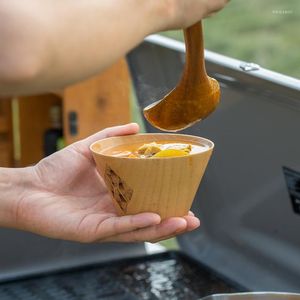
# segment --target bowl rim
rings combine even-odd
[[[199,139],[207,143],[206,145],[209,146],[205,150],[198,153],[190,154],[186,156],[163,157],[155,157],[151,158],[151,160],[156,159],[154,160],[178,159],[182,159],[208,152],[213,150],[215,146],[214,142],[206,138],[194,135],[183,134],[173,133],[139,133],[135,134],[126,135],[118,136],[114,136],[101,139],[98,140],[92,143],[89,147],[90,151],[94,154],[99,155],[105,157],[109,157],[115,159],[120,159],[133,160],[137,161],[137,159],[138,158],[122,157],[118,157],[110,155],[107,155],[93,150],[93,146],[101,141],[123,138],[129,138],[129,139],[134,136],[147,136],[151,135],[158,136],[176,136]],[[145,160],[149,161],[149,158],[139,158],[138,160]]]

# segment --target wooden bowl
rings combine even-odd
[[[159,214],[162,219],[170,217],[187,215],[189,211],[201,180],[211,155],[214,145],[211,141],[201,137],[179,134],[142,134],[113,137],[100,140],[94,143],[90,146],[98,171],[103,178],[112,197],[115,206],[119,215],[129,215],[144,212],[154,212]],[[204,146],[206,149],[202,152],[180,157],[156,158],[130,158],[118,157],[102,154],[103,151],[116,146],[140,143],[141,144],[153,142],[159,143],[164,141],[171,142],[186,143]]]

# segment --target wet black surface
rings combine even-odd
[[[113,299],[117,300],[138,299],[146,300],[155,299],[173,300],[182,299],[187,299],[191,300],[215,293],[230,292],[235,292],[237,290],[207,269],[182,254],[175,252],[166,253],[139,258],[114,262],[91,267],[82,268],[61,273],[45,275],[29,279],[24,279],[0,284],[0,300],[50,300],[54,299],[65,300],[108,300]]]

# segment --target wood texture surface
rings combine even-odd
[[[51,127],[51,122],[49,112],[52,105],[61,105],[61,100],[59,97],[52,94],[45,94],[45,95],[21,97],[18,98],[19,116],[19,124],[20,146],[20,161],[18,162],[18,166],[26,166],[34,164],[44,157],[43,148],[43,138],[45,131]]]
[[[130,121],[130,78],[127,66],[126,61],[123,59],[101,74],[87,80],[71,86],[65,89],[59,96],[55,94],[48,94],[18,98],[19,121],[20,149],[20,159],[17,163],[17,166],[26,166],[34,164],[44,157],[43,148],[43,136],[46,129],[50,128],[49,108],[53,105],[62,105],[63,111],[64,136],[66,144],[72,143],[106,127],[126,123]],[[70,113],[76,114],[77,118],[76,124],[72,124],[77,127],[77,132],[75,135],[70,133]],[[1,117],[0,119],[0,133],[1,131]]]
[[[122,59],[103,73],[78,84],[71,86],[64,91],[64,133],[67,145],[107,127],[126,123],[130,121],[130,78],[126,61]],[[76,116],[76,120],[70,124],[70,116]]]
[[[91,147],[97,166],[98,171],[104,179],[113,199],[116,209],[120,215],[130,214],[134,214],[142,212],[156,212],[163,218],[174,216],[183,216],[187,214],[190,209],[197,190],[214,147],[212,142],[203,138],[184,135],[158,134],[139,134],[136,135],[111,138],[96,142]],[[158,142],[166,141],[170,142],[189,143],[199,145],[204,145],[208,148],[203,152],[181,157],[140,159],[138,158],[124,158],[102,155],[101,151],[108,148],[125,144],[142,143],[148,143],[153,141]]]
[[[12,118],[11,99],[0,99],[0,167],[12,167],[13,165],[13,149],[12,128]]]

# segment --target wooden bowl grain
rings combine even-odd
[[[182,216],[186,215],[190,209],[194,198],[212,153],[215,144],[209,140],[201,137],[179,134],[140,134],[107,138],[96,142],[90,146],[98,171],[104,180],[111,195],[117,211],[119,215],[129,215],[144,212],[154,212],[159,214],[163,220],[169,217]],[[207,148],[202,152],[186,156],[177,157],[144,159],[117,157],[101,153],[106,149],[117,146],[134,144],[139,143],[161,142],[163,141],[185,143],[204,146]]]

